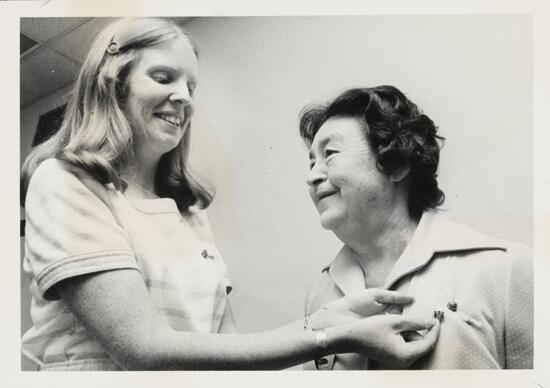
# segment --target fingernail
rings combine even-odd
[[[426,326],[432,327],[436,325],[439,321],[438,320],[434,318],[429,318],[431,319],[426,319],[425,322]]]

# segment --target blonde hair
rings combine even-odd
[[[196,48],[189,36],[175,24],[167,20],[155,18],[123,18],[113,22],[103,29],[95,39],[82,66],[67,106],[61,126],[58,132],[49,139],[32,150],[22,167],[21,176],[21,203],[24,207],[26,193],[31,176],[42,161],[51,157],[63,160],[83,169],[103,184],[113,183],[118,190],[123,190],[126,184],[120,177],[121,172],[131,159],[133,151],[133,132],[121,106],[125,97],[127,77],[132,65],[139,57],[140,50],[171,39],[182,38],[187,40],[197,55]],[[174,199],[181,212],[187,211],[189,207],[196,204],[205,209],[211,202],[214,194],[192,177],[186,166],[189,152],[191,109],[185,117],[186,132],[179,144],[172,150],[161,157],[156,173],[155,188],[160,196]],[[114,42],[118,46],[113,50],[106,51]]]

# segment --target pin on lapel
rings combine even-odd
[[[444,317],[444,312],[440,310],[434,310],[434,318],[438,319],[441,323],[443,321]]]
[[[447,303],[447,308],[452,311],[455,312],[457,311],[457,304],[456,302],[452,300]]]

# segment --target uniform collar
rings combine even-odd
[[[506,250],[505,244],[501,241],[484,235],[465,226],[452,221],[439,212],[430,210],[423,213],[420,221],[410,241],[391,271],[383,287],[389,288],[405,275],[415,272],[429,263],[437,253],[492,249]],[[357,262],[352,258],[345,254],[345,248],[342,248],[332,263],[324,271],[328,271],[336,285],[347,295],[357,292],[365,288],[363,271]]]
[[[344,246],[339,252],[331,264],[322,270],[326,271],[333,280],[336,285],[340,288],[345,295],[353,294],[365,289],[365,284],[363,271],[358,262],[349,255],[345,253],[346,249]]]

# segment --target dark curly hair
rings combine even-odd
[[[444,192],[438,187],[437,176],[440,146],[439,142],[443,142],[444,138],[437,135],[437,128],[431,119],[426,115],[397,88],[385,85],[371,88],[356,88],[345,91],[334,100],[326,104],[305,107],[300,116],[300,136],[309,147],[320,127],[331,117],[352,117],[362,121],[365,136],[377,159],[377,167],[382,173],[389,175],[403,167],[409,167],[408,205],[409,213],[417,219],[425,209],[435,209],[444,202]]]

